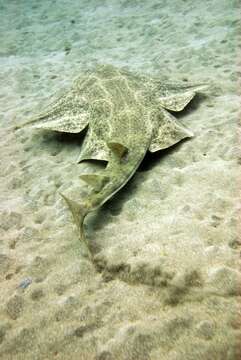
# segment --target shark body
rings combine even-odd
[[[63,194],[61,194],[71,210],[75,222],[79,230],[80,237],[85,243],[89,256],[92,256],[87,242],[84,236],[83,223],[85,218],[88,213],[97,209],[101,206],[123,187],[134,174],[148,150],[154,152],[171,146],[185,138],[193,136],[192,132],[181,125],[168,110],[175,111],[182,111],[198,91],[202,90],[207,86],[202,84],[172,83],[163,83],[159,79],[132,73],[126,70],[116,68],[111,65],[101,65],[95,69],[86,72],[77,79],[70,90],[52,104],[43,112],[26,123],[36,128],[52,130],[70,133],[78,133],[88,126],[88,131],[82,146],[78,162],[94,159],[108,161],[107,166],[102,172],[94,174],[84,174],[79,177],[93,188],[88,196],[79,203]]]

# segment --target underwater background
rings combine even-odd
[[[240,163],[240,77],[241,14],[239,1],[227,0],[172,0],[105,0],[42,0],[0,0],[0,151],[0,358],[4,360],[43,360],[51,359],[67,360],[236,360],[241,358]],[[85,228],[98,268],[82,256],[80,243],[69,212],[59,194],[68,190],[76,197],[82,185],[78,175],[100,165],[76,163],[84,136],[65,136],[46,131],[36,131],[26,128],[15,130],[16,126],[44,108],[50,101],[63,92],[82,71],[97,64],[109,64],[158,77],[163,81],[204,82],[210,84],[208,91],[196,97],[184,112],[178,115],[179,120],[194,132],[195,137],[179,144],[172,149],[148,155],[131,181],[122,191],[86,220]]]

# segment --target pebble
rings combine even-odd
[[[50,270],[49,261],[44,257],[40,256],[36,256],[33,260],[29,267],[29,271],[32,276],[36,278],[40,278],[44,280]]]
[[[213,321],[206,320],[202,320],[196,327],[196,334],[201,338],[205,338],[203,339],[208,340],[212,338],[214,334],[215,330],[215,325]]]
[[[236,305],[233,309],[230,309],[230,311],[228,315],[228,323],[232,328],[237,330],[241,329],[241,308],[240,303],[237,307]]]
[[[232,268],[225,266],[221,266],[213,268],[209,271],[207,284],[210,286],[210,290],[214,293],[218,295],[228,296],[231,295],[231,296],[236,295],[236,296],[241,295],[241,273],[238,271]]]
[[[194,269],[189,269],[185,271],[179,271],[181,272],[175,274],[174,278],[169,282],[168,290],[165,296],[164,301],[166,304],[173,305],[173,306],[178,304],[179,302],[183,297],[188,292],[191,287],[200,287],[202,284],[202,280],[201,275],[198,270]]]
[[[32,278],[28,277],[30,278],[26,278],[22,280],[18,286],[19,288],[26,289],[32,282]]]
[[[148,285],[152,285],[160,287],[166,286],[170,281],[173,277],[175,275],[168,270],[163,270],[162,260],[164,262],[165,260],[160,257],[157,262],[149,263],[145,261],[138,261],[131,267],[131,271],[128,271],[128,276],[130,281],[134,282],[143,283]],[[127,264],[126,266],[127,270],[128,270]]]
[[[114,358],[110,352],[106,350],[101,351],[99,354],[98,353],[95,359],[96,360],[114,360]]]
[[[47,214],[41,211],[39,211],[34,217],[34,222],[37,224],[42,224],[44,222],[46,215]]]
[[[85,332],[88,331],[88,327],[83,325],[84,326],[80,326],[74,330],[74,335],[77,337],[83,337]]]
[[[20,213],[13,211],[9,212],[3,211],[1,215],[0,226],[2,229],[6,231],[13,228],[17,228],[18,229],[22,227],[22,216]]]
[[[8,185],[8,189],[10,190],[14,190],[21,187],[22,186],[22,182],[21,178],[13,178],[9,181]]]
[[[0,275],[3,275],[7,273],[10,267],[11,263],[11,261],[9,257],[5,254],[0,254]]]
[[[27,358],[26,354],[29,352],[29,349],[33,350],[32,349],[35,342],[35,329],[30,327],[29,328],[25,327],[22,323],[22,327],[17,331],[16,332],[12,339],[11,343],[14,350],[17,349],[19,355],[21,352],[21,355],[17,358]],[[23,357],[21,356],[23,353],[24,355]]]
[[[237,360],[241,359],[241,353],[240,340],[241,339],[237,340],[237,344],[232,349],[231,346],[227,353],[227,360]]]
[[[40,288],[36,289],[35,288],[31,294],[32,301],[33,300],[38,300],[44,296],[44,291]]]
[[[233,239],[235,240],[231,240],[229,243],[229,245],[232,249],[236,249],[235,250],[240,248],[241,246],[241,240],[237,239]]]
[[[57,284],[59,285],[56,285],[55,289],[54,289],[57,295],[61,296],[62,295],[63,295],[66,289],[66,285],[62,284]]]
[[[17,240],[16,238],[12,239],[9,239],[9,244],[8,242],[9,249],[15,249],[16,248]]]
[[[27,226],[29,227],[25,227],[22,233],[20,238],[21,242],[26,242],[34,240],[39,241],[41,238],[39,230],[33,227]]]
[[[14,296],[10,298],[6,305],[6,309],[7,313],[11,319],[15,320],[20,317],[23,311],[24,303],[23,299],[22,297],[18,295],[14,295]]]
[[[7,280],[11,280],[14,275],[13,273],[8,273],[7,275],[6,273],[5,279]]]
[[[10,329],[11,325],[7,323],[4,324],[0,323],[0,345],[3,342],[5,337],[8,330]]]
[[[114,337],[111,338],[99,352],[96,360],[103,359],[105,359],[104,353],[107,359],[118,359],[116,358],[132,360],[145,360],[150,359],[150,354],[153,349],[161,345],[165,346],[175,340],[186,332],[189,332],[192,325],[193,319],[189,314],[182,316],[176,316],[167,320],[168,319],[149,319],[142,322],[130,323],[123,326],[115,333]]]

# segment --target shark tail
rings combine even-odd
[[[79,237],[81,242],[83,242],[87,251],[88,258],[92,258],[92,255],[85,237],[83,225],[85,217],[88,213],[89,211],[86,206],[75,201],[65,196],[64,194],[60,193],[60,194],[67,204],[72,214],[75,223],[76,223],[79,233]]]

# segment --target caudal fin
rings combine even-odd
[[[84,233],[83,225],[84,219],[88,212],[87,208],[84,205],[77,202],[65,196],[64,194],[60,193],[60,194],[63,198],[67,204],[73,216],[74,222],[76,223],[79,233],[80,241],[83,241],[85,245],[88,255],[91,259],[92,255],[88,246]]]

